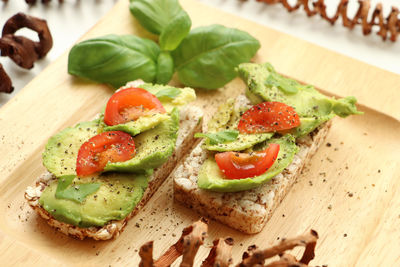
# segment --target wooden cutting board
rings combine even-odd
[[[279,72],[303,82],[312,84],[330,94],[341,96],[353,95],[357,97],[364,115],[341,119],[336,119],[327,140],[332,146],[323,145],[261,233],[254,235],[245,235],[215,222],[209,224],[208,246],[215,237],[231,236],[237,241],[234,250],[234,263],[238,262],[247,246],[255,243],[261,247],[266,247],[278,242],[281,237],[290,237],[303,233],[311,228],[317,230],[320,236],[313,264],[335,266],[392,266],[400,264],[400,195],[396,192],[400,186],[400,111],[399,98],[400,76],[368,65],[260,25],[203,5],[193,0],[180,0],[193,20],[193,27],[218,23],[245,30],[260,40],[262,46],[254,60],[258,62],[270,61]],[[67,74],[67,52],[25,87],[19,94],[0,109],[0,208],[2,212],[0,219],[0,262],[2,266],[41,265],[137,266],[139,259],[137,250],[145,241],[154,240],[156,257],[177,240],[183,228],[199,218],[197,214],[173,202],[171,179],[165,182],[142,211],[130,222],[121,236],[115,241],[97,242],[90,240],[78,241],[57,233],[32,212],[23,199],[24,190],[44,171],[41,162],[41,153],[48,138],[63,128],[91,118],[103,107],[112,91],[106,86],[81,81]],[[150,36],[135,22],[128,9],[128,0],[122,0],[81,39],[86,39],[110,33]],[[236,78],[223,89],[210,94],[199,91],[197,103],[210,113],[219,99],[238,94],[244,89],[244,84]],[[208,253],[209,248],[201,248],[196,259],[197,265]]]

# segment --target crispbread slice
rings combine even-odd
[[[31,207],[42,217],[46,220],[48,224],[63,233],[82,240],[87,237],[97,240],[106,240],[117,237],[123,230],[127,223],[147,202],[168,176],[182,157],[187,153],[192,146],[194,141],[194,133],[201,130],[201,121],[203,114],[202,110],[193,106],[186,106],[181,109],[180,114],[180,123],[175,151],[168,161],[155,170],[149,181],[149,185],[144,194],[142,199],[131,213],[125,219],[112,221],[101,227],[96,227],[82,228],[66,223],[57,220],[44,209],[40,205],[38,200],[46,187],[52,180],[57,179],[51,173],[47,172],[41,175],[37,181],[35,187],[28,187],[25,193],[25,197]]]
[[[222,193],[209,191],[198,188],[197,183],[198,170],[207,157],[209,153],[201,148],[202,142],[197,145],[182,163],[174,171],[171,175],[174,180],[174,197],[179,202],[203,215],[207,216],[242,232],[252,234],[260,232],[276,208],[283,199],[294,183],[304,167],[319,147],[324,141],[332,122],[327,122],[319,127],[308,135],[297,140],[300,150],[295,156],[292,163],[281,173],[273,178],[268,182],[254,189],[240,192],[230,193]]]

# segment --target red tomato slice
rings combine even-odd
[[[220,169],[225,175],[228,179],[240,179],[252,177],[260,175],[264,173],[272,166],[276,159],[279,152],[280,146],[279,144],[270,144],[264,151],[249,153],[228,152],[218,153],[215,155],[215,159]]]
[[[107,132],[104,132],[89,139],[87,142],[83,143],[79,150],[77,159],[76,170],[78,176],[86,176],[104,170],[104,168],[108,162],[121,162],[126,161],[134,157],[135,153],[135,145],[132,136],[122,131],[111,131]]]
[[[296,127],[300,125],[300,121],[299,117],[296,112],[293,108],[283,103],[277,102],[264,102],[259,104],[252,107],[243,114],[238,124],[238,128],[241,133],[262,133],[279,131],[286,130]]]
[[[108,102],[105,110],[104,119],[105,123],[110,126],[125,123],[136,119],[143,115],[145,112],[150,110],[162,113],[166,112],[164,108],[161,103],[156,96],[145,90],[141,88],[127,88],[119,91],[112,95]]]

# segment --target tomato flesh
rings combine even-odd
[[[104,115],[104,122],[109,126],[126,123],[130,121],[135,120],[149,111],[162,113],[166,112],[160,101],[159,101],[157,97],[144,89],[140,88],[136,88],[132,87],[121,90],[112,95],[107,104]]]
[[[80,147],[78,154],[76,168],[76,172],[78,176],[85,176],[102,171],[108,162],[122,162],[130,159],[134,157],[136,152],[133,137],[126,133],[121,131],[111,131],[107,132],[104,132],[91,138]]]
[[[239,122],[238,128],[241,133],[262,133],[280,131],[291,129],[300,125],[300,119],[297,113],[292,107],[280,102],[264,102],[259,104],[252,107],[243,114]]]
[[[252,177],[260,175],[264,173],[272,166],[276,159],[280,148],[279,144],[270,144],[265,150],[257,152],[249,153],[228,152],[218,153],[214,156],[217,164],[224,175],[229,179],[240,179]]]

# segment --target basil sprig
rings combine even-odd
[[[235,130],[224,130],[226,131],[222,131],[214,133],[197,133],[193,136],[196,138],[207,138],[209,144],[214,145],[224,143],[231,142],[237,139],[238,135],[239,135],[239,131]]]
[[[178,0],[130,0],[130,11],[143,27],[159,37],[158,44],[146,39],[134,36],[123,36],[109,35],[85,41],[74,46],[70,51],[68,63],[68,73],[99,82],[109,84],[117,88],[132,80],[141,79],[147,82],[166,84],[170,81],[175,71],[177,71],[179,80],[186,86],[208,89],[218,89],[236,77],[235,67],[244,62],[248,62],[255,54],[260,47],[260,43],[254,37],[243,31],[219,25],[213,25],[195,28],[191,31],[191,19],[179,4]]]
[[[96,192],[100,187],[102,183],[91,183],[73,184],[73,180],[77,177],[74,175],[66,175],[58,178],[58,183],[55,195],[57,199],[66,199],[81,203],[85,200],[87,196]]]

